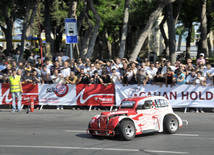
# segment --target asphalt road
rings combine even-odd
[[[36,111],[33,113],[28,114],[24,111],[20,113],[10,113],[10,111],[6,109],[2,109],[0,112],[0,155],[11,155],[15,154],[26,155],[59,155],[89,155],[121,154],[130,155],[156,155],[177,154],[208,155],[213,155],[214,149],[214,113],[197,114],[190,112],[185,114],[181,112],[175,112],[183,119],[188,120],[189,125],[181,128],[180,129],[177,134],[169,135],[160,133],[158,134],[149,134],[137,136],[131,141],[121,141],[118,137],[110,138],[95,138],[86,134],[85,129],[86,131],[89,120],[95,115],[100,113],[101,111],[72,110],[59,111],[48,109],[49,110]]]

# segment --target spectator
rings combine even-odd
[[[2,60],[2,65],[0,65],[0,71],[4,70],[6,67],[6,61],[4,60]]]
[[[55,60],[58,60],[60,66],[63,66],[63,62],[61,56],[57,56],[57,59]]]
[[[14,70],[14,69],[17,70],[18,68],[16,61],[12,61],[12,65],[11,69]]]
[[[27,60],[27,61],[31,63],[35,63],[34,54],[32,51],[30,55]]]
[[[185,74],[183,74],[179,69],[175,75],[174,74],[173,82],[179,84],[179,85],[184,84],[185,84],[186,80],[185,79]]]
[[[40,57],[37,58],[37,63],[35,67],[39,69],[42,69],[42,61]]]
[[[208,63],[207,62],[206,67],[203,72],[203,75],[206,81],[206,85],[212,85],[213,83],[214,69],[212,68],[210,63]]]
[[[95,68],[98,72],[98,73],[101,77],[102,73],[102,69],[101,66],[98,62],[96,63],[95,64]]]
[[[149,68],[147,69],[147,73],[149,78],[147,82],[147,84],[152,84],[153,82],[154,76],[155,78],[157,71],[157,67],[156,69],[154,63],[151,63]]]
[[[55,65],[51,66],[50,71],[51,71],[51,75],[55,74],[54,73],[54,70],[57,69],[59,74],[60,72],[61,74],[61,68],[59,64],[59,62],[60,61],[56,60],[55,59],[54,64]]]
[[[205,79],[202,75],[202,72],[201,71],[197,71],[196,73],[197,75],[194,81],[195,86],[196,85],[200,85],[204,86],[205,84]],[[201,113],[204,113],[203,108],[201,108],[197,107],[196,109],[196,113],[199,113],[199,109]]]
[[[116,84],[120,83],[120,72],[119,74],[115,68],[114,69],[113,67],[112,72],[110,76],[111,80],[114,84]]]
[[[123,66],[121,62],[121,59],[120,58],[116,58],[115,61],[117,62],[114,62],[114,60],[111,60],[113,65],[112,65],[111,69],[113,69],[114,68],[118,74],[120,72],[120,68],[124,67]]]
[[[78,77],[77,84],[89,84],[89,75],[84,72],[84,68],[82,68],[81,67],[80,72],[77,77]]]
[[[60,72],[59,74],[57,69],[54,69],[54,73],[51,77],[53,84],[65,84],[66,83],[65,79],[61,74]],[[62,111],[64,109],[62,105],[57,105],[57,110],[61,109]]]
[[[194,68],[191,70],[191,74],[187,76],[186,80],[186,84],[194,84],[194,80],[196,79],[196,70]]]
[[[31,63],[27,63],[27,66],[25,68],[25,72],[29,72],[32,73],[33,71],[32,70]]]
[[[136,74],[138,86],[140,86],[142,83],[144,87],[147,82],[149,78],[149,76],[146,71],[146,70],[142,68],[138,70],[137,75]]]
[[[126,83],[127,85],[128,83],[127,76],[126,72],[127,72],[128,67],[127,63],[124,63],[122,68],[120,70],[120,77],[121,75],[120,79],[121,77],[121,81],[123,85],[124,87]]]
[[[165,75],[167,73],[167,69],[169,66],[174,73],[176,69],[176,67],[172,66],[171,67],[171,62],[170,61],[166,61],[166,66],[164,66],[161,72],[161,74]]]
[[[27,84],[33,83],[33,78],[32,80],[31,72],[30,71],[26,71],[26,73],[24,74],[26,74],[23,79],[24,81],[24,83],[29,83]]]
[[[62,61],[64,62],[69,60],[69,57],[65,55],[65,52],[61,51],[60,54]]]
[[[69,68],[68,63],[66,60],[63,64],[63,67],[61,69],[61,73],[64,78],[67,78],[65,77],[70,76],[71,69]]]
[[[41,70],[42,84],[47,83],[49,84],[52,83],[51,78],[50,71],[47,67],[46,65],[43,65]]]
[[[46,58],[45,60],[45,64],[49,70],[51,69],[52,65],[50,62],[49,58]]]
[[[90,85],[93,84],[101,84],[103,82],[101,78],[98,74],[98,71],[96,70],[95,69],[94,74],[91,78],[90,81]]]
[[[63,77],[61,73],[59,73],[57,69],[54,69],[54,73],[51,77],[51,79],[54,85],[55,84],[65,84],[66,82],[65,78]]]
[[[156,69],[157,67],[157,71],[161,72],[162,70],[162,69],[161,65],[159,61],[156,61],[155,64]]]
[[[165,81],[166,87],[168,87],[168,83],[172,88],[173,82],[173,78],[174,74],[169,66],[167,69],[167,73],[165,75]]]
[[[70,73],[70,76],[67,76],[66,79],[66,83],[69,84],[76,84],[78,79],[74,72],[72,70]]]
[[[162,76],[161,71],[157,71],[155,78],[154,76],[153,84],[157,85],[161,85],[159,86],[162,87],[162,85],[165,81],[165,78],[163,78],[163,74]],[[171,69],[171,68],[170,67],[170,69]]]
[[[38,73],[37,70],[34,69],[32,74],[32,78],[33,82],[34,85],[41,82],[41,78]]]
[[[101,79],[102,77],[102,83],[101,84],[105,85],[103,86],[107,86],[111,84],[112,84],[112,82],[109,75],[108,76],[107,72],[103,72],[102,75]]]
[[[197,60],[196,62],[198,66],[200,61],[201,62],[202,62],[204,66],[205,63],[204,54],[205,53],[200,53],[200,55],[198,56],[200,56]]]
[[[202,75],[202,72],[201,71],[197,71],[196,74],[197,75],[194,81],[195,86],[196,85],[200,85],[204,86],[205,84],[205,79]]]
[[[95,66],[93,63],[90,65],[90,69],[91,70],[87,71],[87,73],[89,76],[93,76],[94,74],[95,69],[96,71]]]
[[[8,83],[9,82],[8,79],[12,72],[10,64],[6,64],[6,68],[3,70],[1,72],[3,76],[3,83]]]

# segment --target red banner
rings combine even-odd
[[[115,93],[114,85],[110,85],[106,86],[99,84],[93,84],[89,86],[88,84],[80,84],[76,85],[76,95],[77,105],[82,106],[91,106],[89,105],[96,106],[113,106],[115,102],[115,97],[114,93]]]
[[[21,94],[22,100],[22,104],[26,105],[30,105],[30,97],[33,97],[34,101],[34,102],[35,105],[39,105],[38,96],[38,85],[28,84],[23,84],[22,87],[23,89],[23,93]],[[1,87],[2,88],[1,91],[0,104],[7,105],[12,104],[12,96],[10,92],[9,85],[10,84],[2,84]]]

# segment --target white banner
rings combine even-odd
[[[75,85],[67,84],[69,85],[61,84],[50,84],[52,85],[47,84],[41,85],[40,83],[39,88],[39,102],[41,106],[41,104],[48,105],[76,105],[76,85]]]
[[[121,101],[125,98],[135,96],[155,96],[153,95],[163,96],[167,98],[170,102],[170,103],[173,108],[186,107],[196,107],[213,108],[214,106],[214,87],[212,86],[205,86],[185,85],[177,85],[172,87],[163,85],[163,87],[152,85],[141,86],[135,85],[124,86],[121,84],[117,84],[116,86],[115,84],[116,102],[116,106],[119,106]]]

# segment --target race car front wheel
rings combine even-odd
[[[167,115],[164,119],[164,125],[163,123],[164,131],[165,132],[169,134],[173,134],[176,133],[179,128],[179,123],[177,118],[173,115]]]
[[[119,127],[119,133],[120,137],[124,140],[131,140],[135,137],[136,131],[136,129],[134,123],[131,121],[128,120],[126,121],[121,122],[120,126]]]

